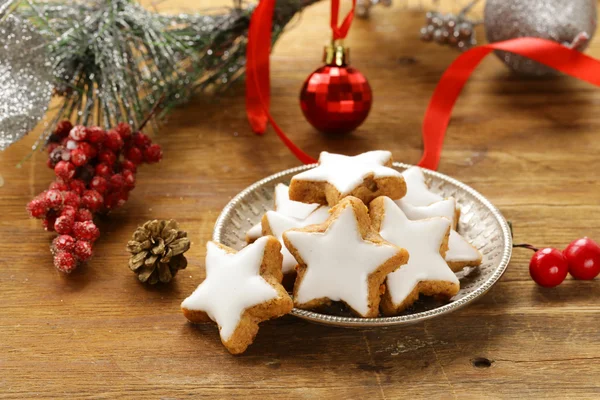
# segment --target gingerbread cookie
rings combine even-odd
[[[449,238],[449,248],[445,256],[445,259],[451,269],[455,272],[460,271],[466,267],[475,267],[480,265],[482,261],[482,255],[480,251],[472,245],[462,236],[457,231],[451,230]]]
[[[460,286],[459,281],[444,259],[444,255],[447,249],[448,236],[451,230],[451,221],[440,217],[414,221],[410,221],[394,201],[386,197],[380,197],[371,202],[370,208],[373,225],[383,238],[396,245],[405,248],[410,256],[408,263],[398,270],[388,274],[386,281],[386,290],[381,303],[382,312],[386,315],[396,315],[412,305],[421,294],[449,299],[458,293]]]
[[[334,301],[343,301],[358,315],[364,317],[378,317],[382,285],[387,275],[407,262],[408,254],[405,250],[386,241],[372,229],[366,206],[356,197],[346,197],[331,210],[331,214],[327,221],[322,224],[286,231],[283,235],[285,245],[298,261],[298,275],[294,288],[294,303],[296,307],[304,309],[314,309]]]
[[[366,204],[376,197],[385,195],[394,199],[400,199],[406,193],[406,186],[401,174],[392,167],[392,154],[387,151],[371,151],[353,157],[323,152],[319,155],[319,166],[298,174],[292,178],[289,190],[290,199],[306,203],[313,203],[326,204],[333,206],[346,196],[352,196],[361,200]]]
[[[446,255],[446,260],[451,269],[456,272],[468,267],[475,267],[480,265],[482,260],[482,256],[480,252],[467,241],[456,231],[460,213],[455,200],[452,198],[445,199],[441,196],[435,193],[431,192],[425,180],[425,176],[419,167],[412,167],[403,172],[407,187],[407,195],[396,202],[409,219],[415,220],[436,217],[445,217],[453,220],[452,226],[453,230],[450,235],[448,244],[449,249]],[[450,209],[454,207],[454,214]]]
[[[288,186],[282,183],[280,183],[275,186],[274,193],[274,210],[279,212],[284,215],[302,220],[306,218],[320,206],[319,204],[308,204],[290,200]],[[262,235],[262,229],[261,222],[259,222],[246,232],[246,242],[251,243]]]
[[[273,235],[279,240],[282,245],[283,262],[282,263],[282,270],[284,274],[295,273],[296,260],[283,244],[283,233],[288,230],[295,228],[300,228],[315,224],[320,224],[326,221],[329,216],[329,207],[319,207],[312,213],[308,217],[303,220],[287,216],[277,211],[269,211],[263,216],[262,223],[262,235]]]
[[[281,284],[282,277],[281,266],[281,246],[278,240],[270,235],[261,238],[238,252],[226,246],[213,242],[207,243],[206,270],[206,278],[191,295],[182,302],[181,306],[186,319],[195,323],[214,321],[218,324],[222,343],[233,354],[243,353],[252,342],[258,331],[258,323],[287,314],[293,307],[293,302]]]

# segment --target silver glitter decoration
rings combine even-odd
[[[552,40],[577,49],[581,51],[585,49],[596,31],[597,19],[597,0],[487,0],[484,13],[485,29],[489,43],[521,37],[538,37]],[[551,74],[555,71],[545,66],[526,58],[506,52],[496,52],[499,58],[515,72],[526,75],[541,76]]]
[[[0,150],[4,150],[10,145],[20,139],[33,129],[46,112],[52,92],[51,78],[46,63],[46,49],[44,40],[28,23],[9,14],[0,24]]]

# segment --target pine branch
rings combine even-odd
[[[49,57],[48,65],[54,76],[55,95],[62,98],[59,111],[45,133],[45,137],[53,130],[56,122],[68,118],[75,124],[89,124],[107,127],[125,121],[138,129],[142,122],[162,97],[158,119],[163,118],[175,107],[186,102],[197,93],[213,93],[224,89],[243,74],[248,27],[254,6],[232,8],[216,14],[187,14],[167,15],[150,12],[132,0],[53,1],[25,0],[13,12],[32,23],[47,40]],[[296,13],[318,0],[278,0],[274,14],[273,41],[277,40],[286,25]]]

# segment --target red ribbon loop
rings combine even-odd
[[[347,35],[351,25],[354,15],[355,8],[356,4],[356,0],[352,0],[352,5],[351,9],[343,20],[342,25],[338,26],[339,11],[340,5],[340,0],[331,0],[331,17],[330,22],[333,35],[333,40],[344,39]]]
[[[538,38],[519,38],[476,47],[461,54],[443,74],[431,98],[424,117],[422,129],[424,148],[423,156],[418,165],[434,170],[438,168],[445,135],[455,103],[468,79],[484,57],[494,50],[501,50],[521,55],[596,86],[600,86],[600,61],[552,41]],[[246,104],[248,118],[253,130],[259,134],[264,133],[268,121],[282,141],[301,162],[308,164],[317,161],[293,143],[275,122],[269,112],[270,94],[269,71],[269,62],[272,22],[275,0],[261,0],[253,14],[250,25],[247,49]],[[331,25],[334,40],[343,39],[347,34],[353,18],[356,0],[353,0],[352,8],[338,28],[339,0],[331,0]]]
[[[432,96],[424,116],[422,128],[424,147],[424,154],[418,165],[433,170],[438,168],[445,134],[450,120],[452,111],[457,99],[470,76],[485,56],[494,50],[501,50],[525,56],[569,75],[600,87],[600,61],[550,40],[535,38],[518,38],[501,42],[475,47],[463,53],[450,65],[441,78]]]

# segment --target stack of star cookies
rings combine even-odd
[[[266,213],[260,222],[247,233],[248,246],[239,252],[215,243],[209,242],[206,267],[208,277],[182,305],[186,317],[193,322],[212,320],[218,323],[223,343],[233,353],[242,352],[252,342],[260,321],[282,315],[292,310],[292,301],[285,291],[284,285],[293,292],[293,307],[310,310],[317,309],[332,302],[344,302],[355,315],[366,318],[397,315],[407,309],[422,295],[450,299],[459,292],[460,283],[454,272],[481,264],[481,254],[456,231],[460,213],[454,198],[445,198],[429,190],[423,173],[417,166],[400,173],[392,167],[392,153],[385,151],[372,151],[352,157],[322,152],[318,166],[294,176],[288,186],[281,184],[276,186],[274,210]]]

